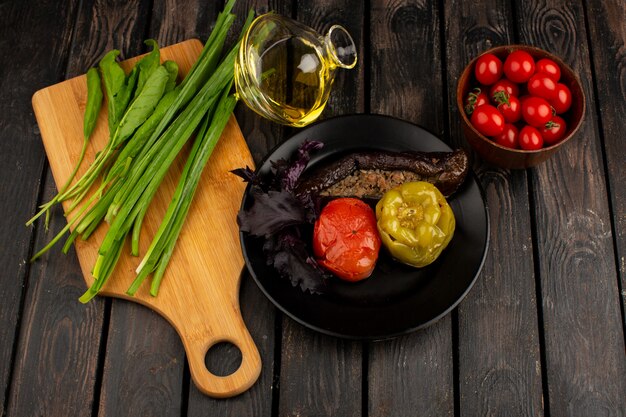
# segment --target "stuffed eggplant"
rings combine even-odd
[[[308,195],[333,198],[340,197],[350,197],[374,199],[380,199],[384,193],[406,182],[425,181],[430,183],[437,187],[442,194],[447,197],[453,194],[463,182],[469,170],[469,163],[467,154],[462,149],[451,152],[405,152],[373,151],[355,152],[333,162],[305,173],[297,185],[295,191],[298,196]]]

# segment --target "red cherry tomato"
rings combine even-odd
[[[552,79],[555,83],[559,81],[561,74],[560,68],[554,61],[550,59],[545,58],[540,60],[536,64],[536,73],[544,74]]]
[[[542,137],[547,145],[551,145],[556,143],[560,141],[565,135],[567,126],[563,118],[558,116],[554,116],[544,127],[541,132]]]
[[[476,107],[490,103],[487,96],[483,91],[482,93],[480,88],[474,88],[468,95],[466,99],[465,106],[465,110],[468,115],[471,115]]]
[[[491,88],[489,94],[490,98],[494,98],[494,94],[499,91],[506,91],[509,96],[513,96],[518,97],[519,95],[519,87],[514,83],[504,78],[497,81]]]
[[[361,200],[353,198],[340,198],[332,201],[325,206],[314,226],[313,243],[313,251],[319,264],[340,278],[349,281],[358,281],[369,277],[373,271],[377,260],[381,242],[377,228],[375,215],[372,209]]]
[[[491,85],[500,79],[502,75],[502,62],[494,54],[484,54],[479,57],[476,63],[475,70],[475,76],[479,83],[486,85]]]
[[[503,68],[504,73],[509,80],[518,83],[523,83],[528,81],[535,71],[535,62],[531,55],[523,51],[514,51],[506,59]]]
[[[498,102],[497,109],[502,114],[504,118],[506,123],[514,123],[520,120],[522,115],[521,112],[521,106],[520,102],[518,98],[514,96],[509,96],[507,97],[505,92],[497,93],[496,100]]]
[[[552,109],[549,104],[545,99],[538,97],[531,96],[522,102],[522,115],[525,121],[530,125],[536,127],[543,127],[552,117]]]
[[[572,103],[572,97],[571,92],[567,86],[559,82],[556,86],[556,90],[555,95],[549,102],[555,110],[556,113],[559,114],[565,113],[570,107]]]
[[[518,128],[511,124],[505,124],[504,129],[502,133],[493,137],[496,143],[502,146],[514,149],[519,149],[519,142],[518,138],[519,134]]]
[[[557,83],[548,76],[541,74],[534,74],[528,82],[527,87],[529,94],[539,97],[545,98],[546,100],[550,100],[554,98],[556,94],[557,89],[556,87]]]
[[[524,126],[521,130],[519,134],[519,144],[522,149],[527,150],[537,150],[542,148],[544,141],[539,130],[534,127],[530,126]]]
[[[493,106],[487,104],[476,108],[475,109],[471,117],[472,125],[482,134],[486,136],[495,136],[503,132],[505,122],[504,118],[500,112]]]

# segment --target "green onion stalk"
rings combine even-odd
[[[187,215],[203,170],[234,108],[237,99],[229,93],[232,88],[234,63],[238,52],[239,41],[220,62],[227,33],[235,18],[231,13],[235,0],[229,0],[217,19],[216,25],[198,59],[180,85],[174,86],[178,69],[175,63],[168,61],[159,65],[158,46],[154,41],[146,41],[153,46],[153,51],[139,62],[127,77],[114,59],[119,52],[113,51],[101,61],[107,96],[116,94],[122,96],[116,103],[109,103],[109,126],[112,133],[108,142],[82,177],[72,185],[68,184],[30,220],[28,225],[44,213],[48,216],[50,207],[58,202],[74,199],[67,212],[68,225],[32,258],[37,259],[72,229],[63,247],[66,254],[77,237],[87,240],[103,221],[111,223],[100,246],[97,259],[92,271],[94,282],[81,298],[80,302],[87,302],[101,290],[114,270],[127,237],[131,233],[131,254],[139,256],[139,237],[144,217],[152,200],[175,158],[196,131],[196,137],[176,189],[157,233],[137,270],[137,277],[128,290],[128,294],[135,294],[144,279],[154,272],[150,293],[155,296]],[[253,14],[251,10],[242,31],[241,38],[253,20]],[[84,199],[99,177],[102,181],[89,198]]]
[[[158,293],[159,286],[190,207],[203,170],[225,127],[237,101],[234,96],[230,95],[230,84],[223,94],[212,117],[207,115],[206,122],[211,118],[210,124],[205,122],[204,126],[195,142],[174,195],[159,229],[142,261],[136,271],[138,274],[128,291],[128,295],[134,295],[143,281],[150,273],[154,272],[150,293],[155,297]]]
[[[99,250],[99,255],[92,273],[95,279],[93,284],[79,300],[86,302],[95,296],[110,277],[117,259],[123,247],[127,235],[133,230],[134,241],[132,250],[137,252],[140,225],[146,210],[173,161],[206,115],[214,112],[213,108],[217,105],[225,89],[232,85],[234,63],[238,50],[238,44],[227,55],[210,78],[181,113],[147,152],[141,154],[141,158],[133,166],[120,191],[116,195],[117,200],[110,205],[107,215],[112,221]],[[177,234],[172,239],[175,244]]]

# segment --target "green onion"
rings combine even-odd
[[[126,179],[125,184],[132,184],[127,198],[120,207],[100,247],[97,261],[92,274],[96,278],[92,286],[81,298],[81,302],[86,302],[93,298],[108,279],[113,271],[111,259],[118,257],[125,240],[135,221],[142,211],[151,201],[171,164],[200,122],[210,109],[218,101],[220,92],[232,82],[234,61],[238,50],[237,45],[223,61],[214,74],[206,83],[181,114],[165,132],[159,140],[157,145],[150,150],[150,164],[134,184]]]
[[[117,258],[131,229],[133,237],[132,252],[138,253],[139,233],[143,217],[159,186],[175,158],[206,115],[211,114],[223,95],[225,89],[229,90],[232,84],[234,63],[238,52],[238,43],[222,61],[213,74],[193,97],[182,112],[162,134],[158,139],[146,146],[133,164],[131,171],[125,179],[121,190],[117,192],[114,201],[109,207],[106,218],[112,222],[99,249],[99,255],[92,273],[95,278],[93,285],[81,298],[81,302],[87,302],[97,294],[113,272],[114,262]],[[164,249],[157,252],[161,256],[154,276],[159,283],[172,252],[193,195],[180,196],[183,191],[179,190],[175,193],[173,206],[182,204],[179,210],[169,210],[173,223],[166,222],[161,234],[165,236],[165,241],[155,240]],[[216,36],[217,42],[223,43],[224,37]],[[225,117],[226,122],[232,111],[232,107]],[[251,21],[251,14],[246,23],[246,29]],[[232,22],[232,18],[228,16],[223,20]],[[234,98],[226,101],[230,105]],[[140,286],[141,278],[135,286]],[[178,97],[183,94],[183,87]],[[183,182],[187,173],[184,171]],[[150,292],[156,293],[158,284],[155,290]],[[199,74],[197,69],[193,74]]]
[[[231,0],[227,4],[223,13],[218,16],[216,25],[203,49],[199,58],[183,81],[178,87],[179,93],[159,123],[148,141],[150,147],[158,139],[174,118],[177,112],[195,96],[203,83],[206,83],[207,77],[214,70],[223,48],[227,33],[234,20],[234,15],[227,14],[232,8],[235,0]],[[111,221],[118,211],[120,207],[131,191],[132,184],[143,174],[147,165],[151,163],[152,153],[148,154],[144,153],[142,161],[138,162],[139,166],[131,172],[130,182],[118,193],[107,215],[107,221]]]
[[[158,45],[152,39],[145,42],[153,48],[126,76],[117,62],[118,51],[109,52],[100,63],[108,103],[110,135],[108,142],[82,177],[74,185],[69,185],[71,181],[30,220],[28,225],[44,213],[48,216],[51,207],[58,202],[73,199],[65,215],[76,211],[66,227],[32,258],[37,259],[72,229],[63,246],[63,252],[67,252],[77,237],[87,240],[105,219],[110,225],[98,251],[98,256],[92,271],[94,282],[80,298],[80,302],[87,302],[97,295],[113,272],[124,247],[127,236],[131,234],[131,254],[138,256],[141,227],[149,206],[168,170],[184,146],[197,130],[196,137],[176,189],[157,233],[137,270],[138,275],[127,293],[134,294],[148,275],[154,273],[150,293],[155,296],[189,210],[203,170],[236,104],[236,99],[229,95],[233,81],[234,63],[238,52],[239,42],[219,61],[227,34],[235,18],[231,13],[235,0],[228,0],[223,12],[219,14],[216,24],[198,59],[180,85],[174,86],[179,67],[174,62],[168,61],[161,65]],[[102,181],[90,197],[84,200],[98,178]],[[253,15],[251,10],[239,40],[252,21]],[[88,117],[95,119],[92,109]]]
[[[128,295],[133,295],[147,275],[155,271],[150,292],[152,296],[156,296],[166,267],[170,258],[190,207],[203,170],[225,127],[236,103],[236,99],[232,96],[228,96],[230,84],[222,97],[211,120],[210,127],[197,138],[192,151],[185,166],[184,174],[178,184],[175,195],[171,202],[167,212],[151,245],[137,270],[138,275],[128,291]]]

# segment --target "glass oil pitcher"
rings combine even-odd
[[[357,63],[356,47],[350,35],[343,26],[333,25],[325,36],[321,36],[312,29],[293,20],[273,13],[269,13],[260,16],[255,19],[242,39],[238,57],[235,64],[235,80],[237,95],[253,110],[262,116],[275,122],[301,128],[317,119],[327,103],[337,67],[348,69],[353,68]]]

